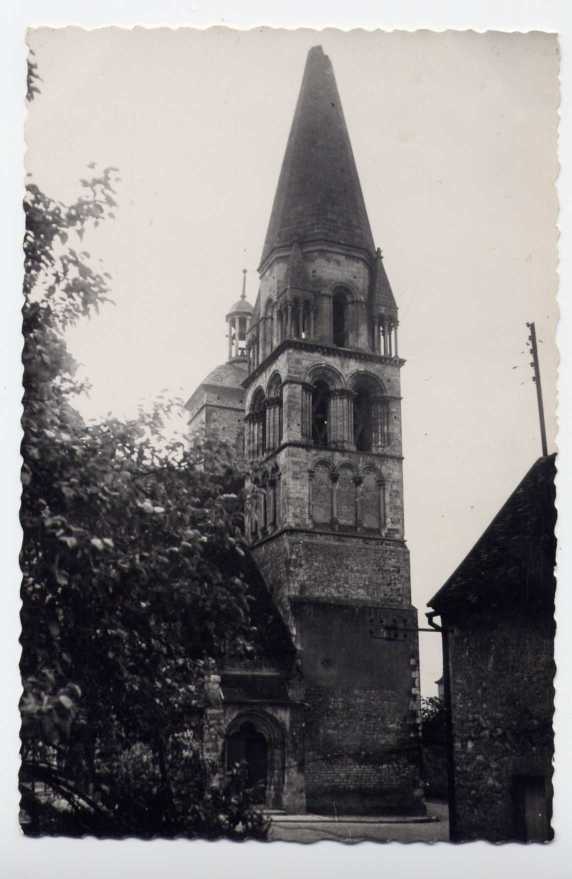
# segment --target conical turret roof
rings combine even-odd
[[[391,286],[384,267],[381,251],[378,247],[376,254],[376,258],[374,272],[373,302],[375,311],[390,314],[397,314],[398,309]]]
[[[283,162],[261,260],[263,264],[275,247],[291,246],[297,238],[305,243],[314,240],[322,240],[357,248],[373,254],[374,244],[355,162],[330,59],[324,53],[320,45],[309,50],[297,104]]]

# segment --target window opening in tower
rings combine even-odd
[[[314,444],[319,447],[327,447],[328,443],[328,422],[330,402],[330,389],[326,382],[322,381],[317,381],[313,387],[312,396],[312,440]]]
[[[347,322],[347,315],[348,311],[347,296],[345,290],[339,289],[334,293],[333,302],[333,344],[338,347],[346,347],[348,343]]]

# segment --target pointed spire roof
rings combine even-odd
[[[263,264],[275,247],[291,246],[296,238],[304,241],[323,240],[358,248],[372,254],[374,250],[374,244],[355,162],[331,62],[319,45],[309,50],[297,104],[279,179],[261,260]]]

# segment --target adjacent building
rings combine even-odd
[[[439,615],[443,632],[445,701],[449,723],[449,789],[451,838],[456,841],[479,839],[494,841],[546,841],[551,838],[554,672],[555,519],[554,455],[540,458],[528,472],[460,566],[428,604],[433,608],[430,621]]]

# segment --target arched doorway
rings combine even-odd
[[[268,745],[266,739],[255,727],[253,723],[246,722],[226,739],[226,761],[228,771],[239,765],[245,767],[247,787],[253,791],[253,801],[258,804],[265,804],[268,779]]]
[[[280,728],[273,718],[253,713],[238,717],[230,724],[225,737],[225,766],[228,773],[238,766],[242,767],[246,775],[247,786],[251,789],[254,803],[273,808],[280,808],[282,804],[282,794],[284,778],[284,742]]]

